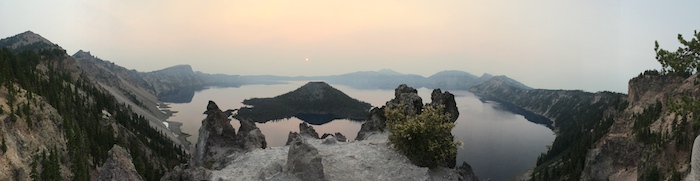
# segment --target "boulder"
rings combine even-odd
[[[313,127],[304,122],[302,124],[301,122],[299,126],[300,130],[300,135],[304,136],[308,136],[313,138],[320,139],[319,135],[318,134]]]
[[[255,124],[255,123],[249,120],[241,120],[240,123],[241,125],[237,137],[240,145],[244,150],[248,151],[259,148],[266,149],[267,145],[265,138],[261,131]]]
[[[295,139],[300,138],[300,134],[296,132],[292,132],[290,131],[288,135],[288,139],[285,144],[286,145],[291,145],[289,144],[295,140]]]
[[[286,170],[291,173],[297,176],[300,180],[313,181],[325,181],[326,179],[324,174],[322,162],[322,158],[317,149],[308,143],[299,135],[290,145],[287,159]]]
[[[473,171],[471,167],[468,163],[464,162],[463,161],[462,165],[457,168],[457,171],[459,175],[459,181],[478,181],[478,178]]]
[[[119,146],[115,145],[108,152],[109,156],[107,160],[103,165],[100,171],[98,180],[103,181],[131,180],[143,180],[143,179],[136,170],[133,164],[131,155],[124,149]]]
[[[324,139],[323,140],[322,144],[333,145],[331,144],[336,144],[338,142],[335,137],[334,138],[331,134],[331,136],[329,136]]]
[[[338,132],[337,131],[334,135],[334,137],[338,140],[336,141],[342,142],[346,142],[347,140],[347,138],[345,136]]]
[[[432,93],[431,94],[431,101],[430,105],[432,106],[436,106],[443,105],[444,107],[443,113],[449,113],[450,117],[450,121],[455,122],[459,116],[459,112],[457,107],[456,104],[455,98],[453,94],[447,91],[443,92],[439,89],[434,89]]]
[[[333,137],[337,140],[335,141],[342,142],[346,142],[347,140],[347,138],[345,136],[338,132],[334,133],[336,134],[325,133],[322,135],[320,139],[325,139],[330,136],[331,137]]]
[[[187,164],[181,164],[180,166],[176,166],[172,171],[165,174],[161,179],[161,181],[169,181],[173,180],[184,181],[191,181],[210,180],[212,176],[212,173],[208,170],[205,169],[201,167],[191,168],[188,167]]]
[[[382,108],[375,107],[371,110],[366,121],[361,125],[361,128],[357,135],[355,139],[356,140],[360,141],[365,139],[370,136],[373,132],[383,132],[386,126],[385,122],[386,118],[384,115],[384,112],[385,106],[381,107]]]

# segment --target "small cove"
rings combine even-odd
[[[459,149],[457,158],[458,166],[463,161],[467,161],[481,179],[488,178],[495,180],[509,180],[535,166],[536,159],[554,139],[554,134],[547,127],[529,122],[522,116],[494,108],[498,103],[482,103],[478,97],[467,91],[449,91],[454,94],[460,112],[460,116],[453,131],[456,138],[464,143],[463,148]],[[256,97],[272,97],[292,91],[307,82],[306,81],[286,84],[266,85],[248,85],[236,88],[211,88],[196,92],[190,103],[170,103],[171,110],[178,111],[169,121],[182,122],[182,132],[192,135],[187,139],[194,143],[196,139],[201,122],[205,117],[203,113],[209,100],[215,101],[222,110],[239,108],[244,106],[241,102],[246,99]],[[257,124],[265,136],[269,146],[280,146],[285,144],[289,131],[299,131],[298,125],[303,121],[293,117],[292,118]],[[349,96],[376,106],[383,105],[394,96],[394,90],[362,90],[340,85],[331,85]],[[323,125],[313,125],[319,134],[340,132],[352,141],[363,123],[349,120],[335,120]],[[431,89],[421,88],[417,90],[424,102],[430,102]],[[238,131],[239,123],[234,118],[231,123]]]

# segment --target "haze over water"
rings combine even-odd
[[[456,138],[464,143],[463,148],[458,150],[457,165],[465,161],[470,164],[480,179],[490,178],[494,180],[510,180],[535,166],[536,159],[542,152],[546,152],[546,146],[551,144],[555,137],[552,131],[545,127],[527,121],[522,116],[499,110],[494,107],[494,103],[482,103],[478,97],[467,91],[449,91],[454,94],[460,114],[453,132]],[[206,117],[203,113],[209,100],[215,101],[222,110],[239,108],[243,106],[242,101],[254,97],[273,97],[296,89],[306,83],[306,81],[275,85],[248,85],[237,88],[212,88],[196,92],[191,103],[177,104],[170,104],[172,111],[180,111],[168,120],[182,122],[182,131],[191,135],[188,139],[192,143],[196,142],[198,131],[202,120]],[[299,132],[298,124],[303,122],[295,117],[290,119],[257,124],[265,136],[269,146],[283,146],[290,131]],[[331,85],[349,96],[376,106],[381,106],[394,97],[394,90],[360,90],[340,85]],[[350,140],[354,140],[362,123],[346,120],[334,120],[332,122],[314,127],[319,134],[340,132]],[[423,99],[424,103],[430,102],[431,89],[421,88],[417,92]],[[235,119],[231,122],[237,131],[240,124]]]

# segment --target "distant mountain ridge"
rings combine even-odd
[[[62,49],[61,47],[53,43],[47,39],[31,31],[27,31],[17,35],[0,40],[0,47],[5,47],[16,51],[29,50],[34,50],[55,49]]]

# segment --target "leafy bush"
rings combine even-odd
[[[387,108],[385,114],[387,121],[387,125],[391,130],[389,140],[398,150],[402,152],[415,164],[419,166],[431,167],[435,167],[444,163],[446,159],[456,155],[458,143],[454,141],[454,137],[451,135],[451,131],[454,127],[456,123],[449,121],[449,114],[442,114],[443,106],[434,107],[430,106],[424,106],[422,113],[418,115],[405,113],[399,109],[393,109]]]

